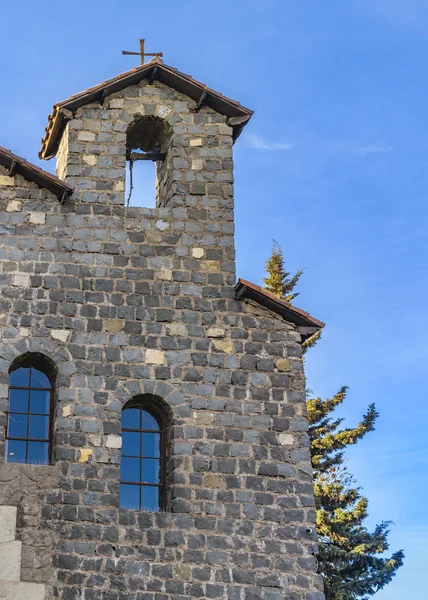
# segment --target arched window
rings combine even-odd
[[[52,381],[48,374],[50,365],[39,355],[30,355],[16,360],[9,373],[9,400],[6,431],[6,462],[25,463],[43,465],[49,464],[51,452],[52,412]]]
[[[164,412],[150,396],[143,396],[133,400],[126,405],[122,412],[122,447],[120,473],[120,507],[125,508],[152,511],[160,511],[165,510],[166,500],[166,417]]]

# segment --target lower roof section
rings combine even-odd
[[[57,196],[62,203],[65,198],[73,193],[73,188],[68,185],[56,177],[8,150],[0,145],[0,164],[8,170],[10,175],[18,174],[42,188],[47,189]]]
[[[303,342],[325,326],[323,322],[313,317],[308,313],[281,299],[260,287],[243,279],[239,279],[235,287],[236,297],[239,300],[245,298],[250,299],[262,306],[282,316],[285,321],[295,324],[302,337]]]

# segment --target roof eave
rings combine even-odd
[[[67,197],[73,193],[73,188],[63,182],[56,177],[8,150],[0,146],[0,164],[10,171],[11,176],[16,173],[39,186],[52,192],[62,203]]]
[[[79,108],[93,102],[103,102],[105,97],[141,81],[145,79],[156,80],[184,94],[196,102],[200,100],[201,95],[204,94],[204,104],[227,117],[229,123],[233,130],[233,140],[237,139],[253,113],[253,111],[209,88],[205,85],[161,62],[155,60],[102,83],[55,105],[46,128],[46,134],[42,141],[42,146],[39,156],[42,160],[52,158],[56,153],[62,133],[73,112]],[[71,115],[65,116],[66,111],[70,111]]]
[[[239,279],[235,287],[236,298],[239,300],[245,298],[252,300],[264,307],[280,315],[285,321],[295,324],[302,337],[302,341],[310,337],[325,326],[323,322],[313,317],[308,313],[283,300],[277,298],[262,288],[243,279]]]

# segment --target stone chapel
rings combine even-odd
[[[56,158],[56,177],[0,146],[0,599],[5,600],[283,600],[323,600],[321,577],[317,574],[315,516],[301,343],[323,326],[322,322],[235,275],[233,172],[233,145],[253,112],[156,58],[54,105],[39,152],[40,159]],[[156,164],[156,208],[127,207],[124,188],[127,165],[150,159]]]

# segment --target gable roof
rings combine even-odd
[[[252,300],[264,307],[282,316],[285,321],[295,324],[301,335],[303,341],[325,326],[323,322],[313,317],[308,313],[296,307],[290,303],[278,298],[274,295],[260,287],[243,279],[239,279],[235,287],[236,297],[239,300],[243,298],[247,298]]]
[[[233,129],[234,140],[238,137],[246,123],[252,116],[253,112],[232,99],[226,97],[174,68],[163,63],[158,57],[149,62],[101,83],[54,105],[52,112],[49,116],[45,136],[42,140],[42,147],[38,156],[43,159],[49,159],[56,154],[61,135],[68,121],[72,118],[72,113],[79,108],[93,102],[103,102],[106,96],[147,79],[151,81],[156,80],[170,87],[194,100],[199,106],[203,104],[228,117],[228,122]]]
[[[0,165],[8,169],[11,176],[16,173],[22,176],[26,179],[52,192],[63,202],[66,197],[72,194],[74,189],[56,177],[24,159],[4,147],[0,146]]]

